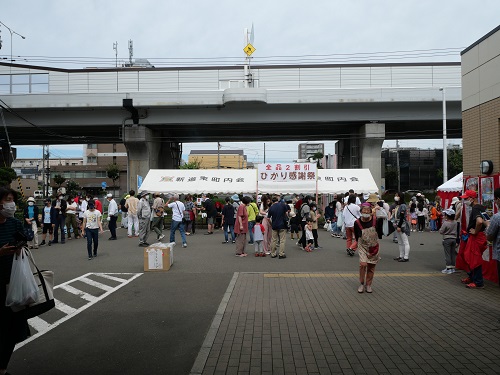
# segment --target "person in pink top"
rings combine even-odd
[[[251,201],[249,197],[246,196],[241,199],[242,204],[238,207],[235,225],[234,231],[237,236],[236,239],[236,256],[243,257],[248,256],[245,252],[246,240],[246,235],[248,232],[248,215],[247,206]]]

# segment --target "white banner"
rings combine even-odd
[[[272,182],[288,182],[303,181],[316,182],[317,174],[317,165],[314,163],[263,163],[258,165],[258,178],[259,184],[261,181]]]

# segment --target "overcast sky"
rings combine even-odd
[[[118,42],[118,57],[120,61],[128,59],[127,40],[133,40],[135,58],[148,58],[157,66],[188,64],[214,65],[242,63],[243,29],[255,25],[254,55],[254,62],[267,63],[285,62],[293,64],[304,62],[372,62],[395,61],[415,62],[436,61],[460,61],[460,50],[468,46],[499,25],[500,0],[376,0],[319,0],[308,2],[292,0],[282,1],[256,0],[245,2],[230,0],[207,1],[203,0],[177,1],[139,0],[89,0],[82,2],[63,0],[27,0],[23,1],[2,1],[0,21],[27,39],[13,35],[13,54],[17,62],[36,65],[78,68],[89,66],[114,66],[113,42]],[[296,159],[296,142],[289,145],[274,143],[268,145],[268,159],[278,159],[289,154]],[[10,59],[10,33],[5,27],[0,26],[3,47],[0,51],[0,58]],[[250,144],[248,151],[249,160],[261,158],[262,145]],[[81,152],[81,148],[53,147],[53,151],[68,155]],[[441,141],[426,143],[425,147],[440,147]],[[33,154],[20,147],[19,156]],[[192,145],[186,144],[183,149],[188,152]],[[239,147],[231,144],[223,144],[224,147]],[[194,148],[210,148],[208,144]],[[402,53],[387,53],[396,51],[409,51]]]

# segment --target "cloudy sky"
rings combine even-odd
[[[79,68],[90,66],[113,66],[115,57],[113,43],[118,41],[118,60],[128,60],[128,39],[133,40],[134,58],[147,58],[157,66],[196,65],[216,65],[241,63],[243,56],[243,29],[254,24],[256,50],[253,61],[263,63],[339,62],[430,61],[460,61],[460,50],[468,46],[499,25],[500,0],[362,0],[270,1],[255,0],[248,2],[229,0],[208,1],[204,0],[177,1],[139,0],[87,0],[83,2],[64,0],[26,0],[22,1],[2,1],[0,21],[27,39],[13,35],[13,55],[17,62],[37,65]],[[273,143],[267,146],[269,159],[295,157],[296,144]],[[3,46],[0,52],[0,58],[10,59],[10,31],[0,25]],[[249,160],[262,158],[263,144],[250,144],[245,147],[248,151]],[[81,153],[81,148],[68,147],[54,148],[54,152],[69,156]],[[20,148],[19,156],[28,155],[41,151]],[[425,147],[439,147],[440,141],[430,142]],[[222,144],[225,148],[241,147],[236,144]],[[186,144],[184,149],[187,154],[194,145]],[[203,148],[214,147],[208,143]]]

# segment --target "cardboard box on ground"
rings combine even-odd
[[[159,271],[168,271],[173,264],[173,248],[175,245],[175,243],[163,243],[159,242],[149,246],[144,249],[144,272]]]

